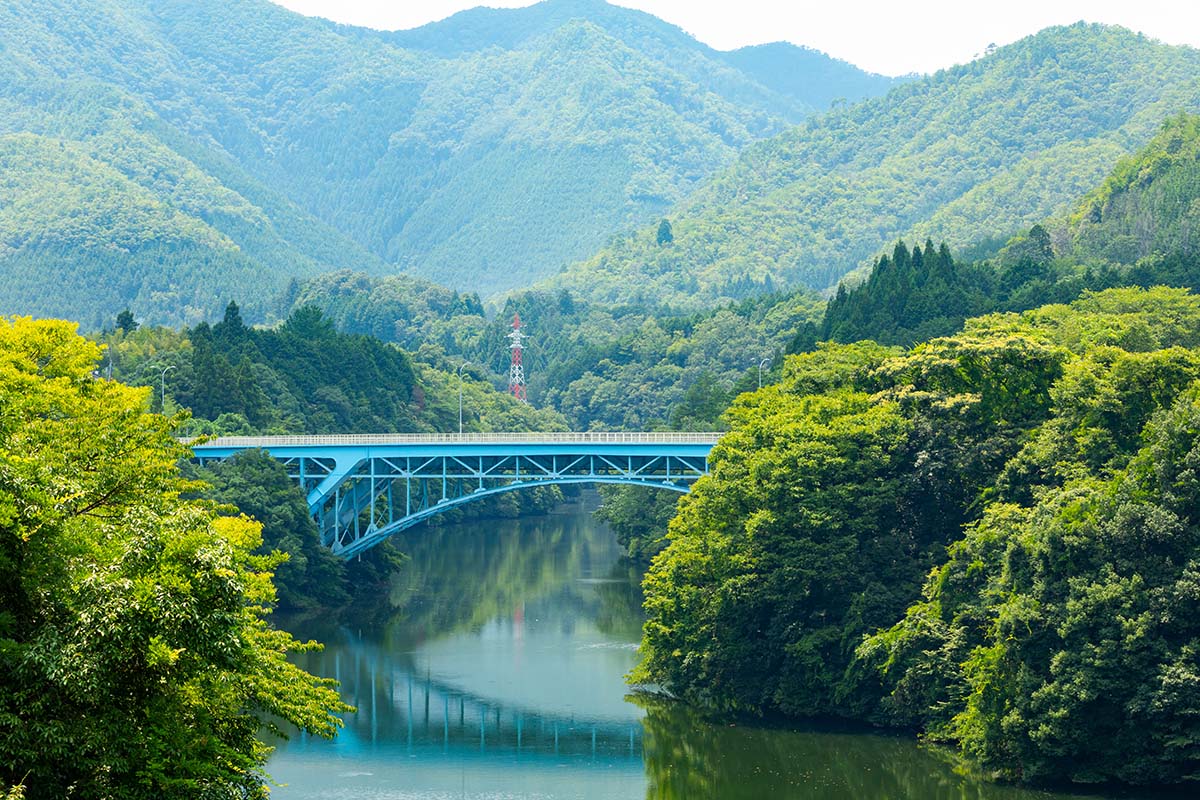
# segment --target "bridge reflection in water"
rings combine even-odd
[[[608,767],[614,759],[626,758],[640,774],[642,753],[642,727],[639,713],[626,719],[584,719],[503,705],[490,698],[478,696],[433,677],[428,670],[423,676],[397,665],[396,659],[346,632],[343,645],[329,657],[307,667],[333,677],[353,691],[344,698],[359,709],[338,737],[338,749],[343,757],[354,758],[368,754],[400,751],[409,756],[449,755],[457,759],[472,753],[495,758],[557,759],[602,758]],[[329,747],[322,740],[318,747]]]
[[[389,600],[380,610],[362,609],[354,624],[339,626],[325,619],[294,620],[293,633],[329,643],[325,652],[299,654],[309,671],[341,680],[344,699],[359,707],[335,741],[298,738],[282,744],[267,769],[289,785],[271,794],[281,800],[513,800],[517,798],[605,800],[680,800],[689,798],[831,800],[1080,800],[1084,798],[990,784],[956,770],[954,762],[917,747],[910,738],[833,730],[788,730],[713,722],[679,704],[643,700],[628,704],[622,676],[634,665],[641,618],[637,571],[620,562],[620,549],[609,531],[582,510],[539,518],[425,528],[405,544],[410,558],[394,576]]]

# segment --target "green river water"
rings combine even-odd
[[[324,641],[326,649],[301,658],[308,670],[340,680],[343,698],[358,708],[334,742],[298,736],[280,744],[268,767],[279,786],[271,794],[280,800],[316,798],[387,800],[415,798],[588,798],[719,798],[755,800],[762,798],[1021,800],[1088,797],[997,786],[957,773],[948,759],[906,737],[709,722],[678,704],[632,698],[622,676],[634,665],[641,622],[639,573],[623,561],[613,534],[580,504],[539,518],[414,529],[401,544],[411,558],[377,608],[348,619],[283,620],[296,636]]]

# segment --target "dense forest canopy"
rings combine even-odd
[[[775,52],[776,66],[794,72],[795,85],[767,88],[753,62],[746,70],[660,19],[600,2],[547,2],[525,9],[489,11],[482,29],[461,16],[405,35],[339,26],[288,11],[266,0],[103,0],[81,4],[47,0],[14,0],[0,10],[0,312],[68,316],[96,329],[125,305],[150,323],[195,324],[218,302],[241,297],[251,322],[287,315],[275,305],[290,280],[346,268],[374,273],[406,271],[477,293],[519,288],[591,253],[614,232],[656,219],[704,177],[735,159],[740,149],[827,105],[805,88],[832,77],[848,99],[881,94],[892,82],[810,51]],[[465,42],[470,27],[475,46],[446,51],[445,41]]]
[[[716,448],[713,473],[683,499],[666,547],[646,579],[648,619],[638,675],[694,702],[726,709],[838,716],[918,727],[1004,775],[1029,780],[1176,782],[1196,775],[1196,694],[1181,687],[1197,685],[1197,617],[1185,612],[1200,564],[1200,503],[1194,476],[1200,449],[1195,416],[1200,388],[1200,298],[1181,289],[1110,289],[1070,304],[971,320],[960,333],[903,350],[870,343],[830,344],[787,361],[781,383],[741,397],[728,413],[732,429]]]
[[[960,250],[986,239],[1001,239],[1064,210],[1104,178],[1118,158],[1146,143],[1170,114],[1200,109],[1200,97],[1193,77],[1200,68],[1200,51],[1164,45],[1123,29],[1081,23],[1046,30],[970,62],[897,87],[885,96],[834,110],[745,149],[736,163],[703,183],[670,213],[674,241],[659,245],[654,224],[620,236],[587,261],[573,265],[550,282],[588,300],[702,306],[759,292],[804,286],[822,291],[902,237],[911,243],[932,239]]]
[[[180,477],[178,462],[186,452],[172,434],[176,420],[147,412],[147,391],[94,377],[101,351],[64,322],[19,318],[0,322],[0,573],[0,794],[19,784],[34,798],[266,797],[264,764],[272,748],[259,737],[289,723],[311,733],[332,736],[346,710],[329,681],[314,678],[289,662],[288,653],[307,648],[265,622],[276,598],[270,577],[281,558],[251,554],[262,541],[260,526],[243,516],[221,516],[211,503],[184,497],[199,487]]]

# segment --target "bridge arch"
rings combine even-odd
[[[368,549],[388,537],[420,523],[432,517],[463,505],[497,495],[542,486],[587,484],[630,485],[687,493],[691,484],[617,478],[560,478],[549,480],[515,482],[474,491],[467,495],[444,499],[427,508],[363,533],[349,544],[342,547],[333,547],[334,551],[349,558]]]
[[[307,437],[227,437],[193,447],[197,460],[225,459],[245,449],[262,449],[283,462],[290,474],[307,493],[310,511],[319,525],[323,543],[345,559],[355,556],[392,535],[443,512],[483,498],[539,486],[589,483],[634,485],[684,492],[708,471],[708,455],[720,434],[638,433],[556,433],[538,434],[395,435]]]

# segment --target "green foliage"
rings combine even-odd
[[[672,242],[674,238],[669,220],[664,218],[659,224],[656,235],[656,242],[660,247]]]
[[[374,278],[364,273],[341,271],[326,274],[297,285],[288,298],[288,311],[308,305],[318,306],[338,330],[348,333],[366,334],[387,342],[393,342],[410,351],[415,351],[423,345],[436,345],[448,352],[458,354],[476,346],[485,324],[483,307],[477,294],[463,294],[409,275],[398,275]]]
[[[1200,67],[1200,52],[1160,44],[1122,29],[1082,24],[1045,30],[977,60],[901,85],[882,97],[835,110],[743,151],[736,164],[714,175],[672,211],[673,246],[658,247],[653,225],[616,238],[597,254],[550,281],[584,299],[696,308],[775,287],[827,288],[901,236],[911,241],[944,241],[957,249],[988,237],[1004,237],[1062,211],[1101,179],[1119,156],[1147,142],[1167,115],[1200,107],[1193,76]]]
[[[388,39],[405,47],[435,53],[447,59],[491,48],[518,49],[576,19],[586,19],[637,51],[648,54],[709,92],[742,106],[795,121],[812,110],[828,107],[835,98],[848,99],[878,95],[902,80],[868,74],[854,66],[809,49],[781,43],[722,52],[701,45],[681,29],[646,14],[596,0],[557,0],[519,9],[473,8],[419,28],[392,33]]]
[[[770,89],[689,36],[647,15],[596,2],[567,12],[560,3],[496,12],[477,47],[444,54],[423,38],[330,25],[261,0],[106,0],[72,5],[50,0],[15,0],[0,6],[0,274],[0,311],[76,318],[98,329],[125,305],[152,324],[196,324],[222,297],[246,297],[250,320],[271,321],[289,280],[349,267],[380,274],[388,262],[460,288],[488,292],[525,285],[593,252],[616,230],[655,221],[703,177],[733,161],[739,149],[822,106]],[[819,74],[832,59],[812,54],[788,62],[799,72]],[[881,92],[888,81],[851,82],[851,97]],[[859,71],[839,64],[846,80]]]
[[[891,255],[882,255],[864,283],[849,290],[843,284],[827,307],[821,333],[822,338],[842,342],[870,339],[886,344],[909,345],[958,330],[967,318],[993,309],[994,305],[974,273],[955,264],[946,245],[936,250],[932,241],[927,240],[923,251],[918,245],[910,253],[904,242],[898,242]]]
[[[127,334],[134,332],[140,326],[129,309],[127,308],[117,315],[116,322],[116,327],[124,333]]]
[[[1085,296],[1071,305],[971,319],[960,334],[899,352],[871,343],[829,345],[789,359],[780,383],[740,398],[728,413],[731,429],[714,451],[714,469],[682,501],[666,547],[645,578],[648,617],[636,680],[653,682],[693,702],[717,708],[850,717],[916,728],[955,745],[987,769],[1015,779],[1168,783],[1196,779],[1200,749],[1195,741],[1197,615],[1189,611],[1200,557],[1198,458],[1200,422],[1200,299],[1179,289],[1117,289]]]
[[[265,624],[275,596],[270,577],[276,558],[251,555],[261,542],[260,527],[243,517],[221,517],[209,503],[183,499],[180,493],[197,487],[181,480],[176,464],[187,453],[170,434],[177,421],[146,413],[147,391],[91,377],[101,348],[75,335],[73,324],[18,319],[0,324],[0,559],[0,735],[0,784],[22,786],[30,798],[266,797],[263,767],[271,748],[258,738],[282,719],[314,734],[333,735],[346,708],[328,682],[312,677],[288,661],[287,654],[307,647]]]
[[[617,539],[630,558],[639,563],[646,564],[665,547],[668,523],[675,515],[680,494],[673,491],[632,486],[600,486],[600,492],[603,502],[594,515],[610,525],[616,533]]]
[[[531,401],[554,407],[566,417],[572,429],[644,430],[663,426],[693,430],[720,429],[720,415],[734,394],[757,386],[757,366],[762,357],[770,357],[777,373],[780,359],[776,356],[792,344],[798,329],[813,330],[824,303],[809,292],[760,296],[727,307],[684,317],[666,316],[659,307],[617,306],[579,302],[568,292],[524,292],[510,296],[499,314],[489,322],[478,311],[475,298],[403,277],[379,279],[344,272],[297,286],[295,304],[313,304],[351,331],[368,333],[417,349],[418,357],[452,373],[464,359],[474,375],[489,375],[500,386],[506,380],[510,354],[506,337],[514,314],[519,314],[530,337],[524,356]]]
[[[1200,558],[1196,464],[1200,462],[1200,383],[1193,381],[1190,389],[1165,395],[1134,445],[1141,445],[1131,459],[1127,450],[1104,464],[1115,472],[1086,465],[1086,455],[1060,462],[1074,474],[1040,494],[1030,506],[994,502],[928,580],[924,597],[896,627],[869,640],[863,651],[887,653],[885,666],[895,686],[891,699],[899,712],[921,721],[935,737],[951,740],[990,770],[1027,780],[1119,781],[1144,785],[1197,779],[1200,752],[1195,731],[1199,629],[1193,609]]]
[[[1182,115],[1168,120],[1154,139],[1134,156],[1121,161],[1106,180],[1082,200],[1067,219],[1050,219],[1010,238],[991,259],[975,263],[954,263],[945,244],[935,253],[930,240],[910,253],[901,241],[890,255],[881,256],[865,281],[850,289],[843,284],[827,308],[821,336],[839,341],[863,339],[906,345],[955,331],[966,317],[998,310],[1023,310],[1050,302],[1069,302],[1085,291],[1125,285],[1174,285],[1200,289],[1195,236],[1200,222],[1200,116]]]
[[[804,383],[786,377],[780,384],[740,398],[731,412],[732,429],[714,451],[714,475],[699,482],[681,502],[679,515],[671,524],[671,545],[654,563],[645,583],[648,616],[637,678],[655,682],[684,697],[723,708],[746,710],[786,708],[796,713],[830,713],[847,645],[835,631],[852,606],[867,600],[866,585],[855,586],[857,540],[890,513],[889,501],[900,489],[895,480],[885,480],[874,499],[864,500],[834,480],[839,476],[849,485],[877,482],[893,458],[900,459],[907,424],[895,403],[871,403],[867,394],[840,387],[824,394],[793,394]],[[822,360],[824,354],[848,355],[851,362],[878,357],[853,345],[798,358],[798,375],[811,363],[841,374],[829,378],[837,383],[849,379],[853,368]],[[824,659],[831,666],[813,671]]]
[[[446,373],[427,365],[416,364],[406,352],[366,335],[341,333],[313,306],[299,307],[276,329],[247,328],[236,305],[231,303],[222,322],[210,327],[206,322],[182,331],[145,327],[128,334],[120,330],[104,335],[113,377],[134,385],[165,386],[169,408],[187,408],[195,418],[188,425],[188,431],[224,434],[326,433],[376,431],[456,431],[458,382],[449,363],[441,364]],[[468,376],[463,383],[467,430],[561,430],[565,425],[556,414],[525,406]]]
[[[1131,281],[1146,285],[1155,281],[1197,288],[1200,284],[1195,260],[1200,247],[1200,116],[1182,114],[1167,121],[1158,135],[1136,155],[1122,160],[1105,182],[1087,196],[1068,220],[1061,235],[1070,242],[1062,248],[1077,259],[1132,266],[1128,273]]]

